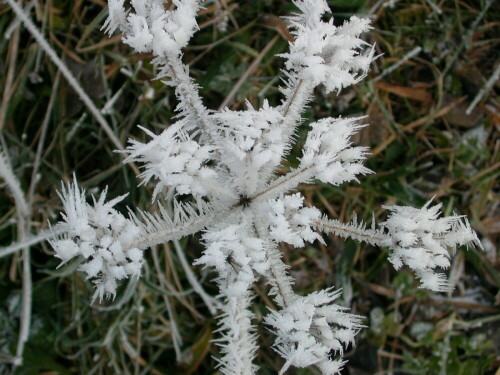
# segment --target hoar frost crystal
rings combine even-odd
[[[335,185],[355,180],[371,171],[362,165],[367,153],[367,148],[353,146],[351,138],[363,125],[360,118],[327,118],[311,123],[298,167],[277,178],[276,171],[290,151],[303,112],[317,86],[323,85],[327,92],[338,91],[364,78],[374,57],[374,48],[359,37],[370,29],[369,20],[353,17],[339,27],[323,19],[330,9],[325,0],[294,0],[298,11],[287,18],[294,39],[288,52],[281,55],[285,60],[283,98],[281,105],[272,108],[266,101],[259,110],[247,103],[248,110],[234,111],[227,108],[217,112],[207,109],[200,98],[198,88],[189,75],[189,67],[182,62],[182,51],[197,28],[195,16],[201,5],[198,0],[173,0],[172,9],[168,9],[166,0],[133,0],[125,7],[125,0],[109,0],[109,16],[104,26],[109,33],[119,30],[123,36],[123,41],[139,53],[152,53],[161,79],[174,88],[178,101],[178,120],[158,135],[144,128],[151,140],[146,144],[131,139],[126,161],[143,164],[142,183],[155,185],[152,200],[174,199],[174,211],[172,217],[160,206],[160,213],[119,214],[113,207],[122,197],[105,203],[105,192],[90,205],[75,181],[62,189],[66,234],[50,243],[63,264],[76,257],[82,262],[80,269],[97,287],[93,298],[114,297],[119,280],[140,275],[144,252],[147,248],[201,231],[205,252],[194,264],[213,269],[217,274],[222,312],[218,339],[221,355],[218,361],[222,374],[255,374],[256,336],[250,309],[253,285],[261,276],[269,283],[277,308],[263,320],[277,336],[274,348],[286,361],[281,373],[291,366],[301,367],[316,366],[324,374],[338,374],[344,363],[342,353],[347,346],[354,345],[354,336],[362,328],[361,317],[334,303],[341,291],[331,288],[304,296],[295,293],[291,276],[278,248],[280,242],[301,248],[306,242],[323,241],[319,231],[390,248],[389,259],[397,270],[404,265],[414,270],[423,287],[436,292],[450,289],[445,277],[434,269],[450,267],[449,251],[461,245],[481,245],[465,218],[458,216],[439,218],[441,205],[431,206],[431,202],[421,209],[391,206],[387,220],[377,226],[373,221],[371,228],[356,222],[344,223],[324,217],[316,207],[303,207],[303,196],[294,192],[299,184],[311,183],[316,180]],[[180,204],[174,198],[179,195],[192,196],[191,204]]]

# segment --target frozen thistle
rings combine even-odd
[[[340,90],[358,82],[365,77],[374,58],[374,48],[359,37],[370,29],[369,20],[354,17],[340,26],[335,26],[332,19],[326,20],[329,8],[325,0],[294,0],[298,12],[288,18],[293,39],[288,52],[281,55],[285,60],[283,102],[274,108],[266,100],[259,109],[247,103],[247,110],[234,111],[227,108],[217,111],[207,110],[200,97],[198,87],[189,76],[189,67],[182,62],[182,51],[197,28],[195,16],[201,4],[196,0],[174,0],[168,11],[166,0],[132,0],[126,10],[124,0],[109,0],[109,16],[104,27],[109,34],[119,29],[125,42],[137,52],[151,52],[161,80],[174,88],[179,103],[177,121],[158,135],[142,128],[152,139],[145,143],[130,139],[127,161],[142,164],[141,184],[154,184],[153,200],[173,199],[173,215],[161,206],[158,213],[140,212],[127,218],[112,209],[123,197],[105,203],[105,191],[91,207],[75,183],[63,189],[61,196],[65,207],[64,222],[71,229],[64,237],[52,242],[56,255],[64,263],[76,258],[83,262],[80,268],[97,286],[94,298],[115,294],[118,280],[140,274],[143,251],[150,247],[202,231],[205,250],[195,264],[212,269],[217,275],[216,281],[222,306],[217,341],[221,349],[220,372],[229,375],[254,374],[258,368],[254,363],[257,348],[253,314],[250,310],[253,284],[262,276],[267,282],[277,307],[264,320],[277,336],[274,348],[286,360],[281,374],[291,366],[304,367],[314,365],[325,375],[339,374],[344,363],[342,352],[354,343],[355,334],[362,328],[361,318],[333,303],[341,292],[328,289],[303,296],[294,292],[292,279],[279,249],[280,242],[302,248],[307,242],[323,241],[319,231],[391,249],[390,260],[397,269],[406,264],[415,271],[422,287],[437,291],[448,290],[445,278],[435,269],[449,267],[449,251],[461,245],[479,245],[478,239],[464,217],[438,218],[440,205],[432,207],[428,204],[421,209],[393,206],[387,207],[390,213],[386,221],[378,225],[373,221],[370,228],[355,220],[347,224],[322,216],[317,208],[304,206],[302,194],[294,192],[300,184],[310,184],[316,180],[335,185],[358,180],[360,176],[373,172],[362,165],[368,150],[353,145],[351,138],[362,128],[361,118],[325,118],[311,124],[297,167],[277,177],[277,168],[286,169],[282,163],[292,148],[303,111],[313,96],[313,90],[321,84],[328,92]],[[178,203],[176,196],[183,196],[184,203]]]

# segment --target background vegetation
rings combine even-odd
[[[354,14],[372,16],[374,28],[365,38],[376,43],[380,57],[363,83],[331,96],[318,90],[304,121],[328,116],[368,114],[367,123],[356,142],[373,147],[368,166],[377,173],[363,179],[361,183],[336,188],[319,184],[302,188],[308,200],[333,217],[348,221],[356,212],[359,219],[384,218],[382,205],[396,203],[420,206],[434,195],[449,215],[454,210],[469,217],[486,250],[461,249],[454,258],[451,274],[456,287],[452,295],[439,295],[418,289],[409,271],[395,272],[387,261],[387,251],[331,237],[325,246],[316,243],[299,250],[281,248],[296,280],[296,290],[306,293],[333,285],[344,288],[343,303],[366,317],[366,328],[358,336],[357,348],[348,352],[345,374],[428,374],[451,375],[498,374],[500,347],[500,278],[497,248],[500,225],[499,195],[500,102],[498,81],[484,95],[469,116],[465,112],[500,64],[500,2],[472,0],[340,0],[330,1],[337,24]],[[216,347],[212,342],[216,322],[189,285],[171,244],[149,250],[142,280],[122,286],[115,301],[90,307],[91,288],[71,264],[59,269],[48,243],[32,246],[33,306],[32,325],[22,365],[15,374],[214,374]],[[74,174],[91,193],[108,184],[111,196],[129,193],[126,205],[150,208],[150,190],[138,187],[133,169],[122,164],[116,148],[26,29],[18,27],[9,6],[0,3],[0,142],[26,192],[31,184],[37,149],[41,159],[33,198],[32,230],[34,234],[56,222],[61,206],[55,191]],[[136,125],[140,124],[158,133],[172,122],[176,102],[173,91],[155,78],[149,55],[133,55],[117,36],[110,39],[99,30],[107,13],[103,0],[33,0],[25,5],[48,41],[63,58],[125,145],[128,137],[146,138]],[[289,0],[225,0],[223,7],[229,16],[226,31],[221,31],[221,14],[212,3],[200,13],[200,29],[183,57],[200,85],[209,108],[217,109],[222,102],[234,109],[244,107],[244,98],[258,106],[266,96],[273,104],[279,103],[280,53],[286,49],[289,37],[282,17],[294,8]],[[10,373],[13,366],[6,364],[16,349],[21,307],[22,265],[20,253],[0,258],[0,374]],[[262,349],[258,357],[262,374],[275,374],[282,362],[268,347],[274,340],[260,321],[274,303],[265,296],[267,287],[263,282],[255,288],[255,307]],[[10,196],[4,189],[0,195],[0,243],[6,246],[18,239],[15,210]],[[197,237],[185,238],[180,244],[191,261],[203,251]],[[181,362],[176,363],[171,337],[173,327],[178,327],[183,341]],[[195,269],[209,293],[216,294],[211,274]],[[292,370],[288,374],[315,374],[315,369]],[[166,301],[172,305],[173,317],[167,313]],[[303,138],[299,131],[296,157]],[[415,56],[405,61],[404,56],[413,51]],[[297,163],[293,154],[288,163]]]

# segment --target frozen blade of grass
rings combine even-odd
[[[434,0],[426,0],[427,4],[432,8],[435,13],[439,15],[442,14],[442,10],[432,1]]]
[[[385,0],[379,0],[368,10],[367,15],[370,15],[368,16],[375,14],[378,9],[383,5]]]
[[[16,356],[14,360],[14,366],[18,366],[23,363],[23,359],[25,343],[28,341],[31,324],[32,304],[32,281],[31,272],[30,251],[30,247],[23,248],[22,260],[23,264],[22,281],[22,304],[20,320],[20,328],[16,352]],[[27,235],[28,227],[27,218],[23,218],[18,221],[18,231],[20,240],[24,240]]]
[[[17,242],[6,247],[0,249],[0,258],[7,256],[27,247],[30,247],[41,242],[54,238],[66,232],[66,228],[62,226],[57,226],[52,229],[40,232],[39,234],[31,237],[25,238],[23,241]]]
[[[399,0],[387,0],[383,5],[384,8],[394,8],[397,2],[401,1]]]
[[[65,141],[68,142],[70,141],[76,132],[81,126],[82,124],[86,119],[88,115],[87,116],[87,112],[84,112],[72,127],[65,137]]]
[[[380,80],[382,78],[391,73],[397,69],[407,61],[420,53],[422,49],[419,45],[418,47],[416,47],[400,59],[398,62],[391,66],[386,69],[377,76],[371,80],[373,81],[371,82],[376,82]]]
[[[211,313],[213,315],[217,314],[217,310],[221,310],[222,307],[220,302],[216,299],[210,296],[206,293],[194,274],[187,260],[183,250],[180,245],[178,239],[173,241],[177,256],[180,261],[182,267],[186,274],[186,276],[194,291],[200,296]]]
[[[9,162],[7,157],[4,153],[0,147],[0,177],[4,180],[14,199],[17,208],[22,215],[26,217],[30,215],[30,209],[28,203],[25,198],[20,185],[19,181],[13,172],[12,168]]]
[[[25,344],[28,339],[31,323],[32,297],[32,280],[31,273],[30,250],[29,246],[25,245],[22,248],[23,252],[22,257],[22,303],[20,321],[20,327],[16,351],[16,355],[13,361],[14,367],[18,366],[22,364]],[[9,162],[6,156],[0,148],[0,175],[5,181],[14,198],[16,207],[18,238],[21,243],[25,241],[30,230],[30,223],[31,207],[27,202],[18,179],[15,175]]]
[[[466,110],[466,115],[470,115],[476,106],[484,96],[485,94],[489,92],[499,79],[500,77],[500,62],[498,62],[496,68],[488,80],[478,93]]]
[[[40,165],[46,137],[48,127],[57,92],[59,86],[60,78],[60,71],[56,76],[51,94],[47,108],[46,113],[42,122],[40,133],[40,137],[37,148],[31,176],[31,181],[28,192],[28,201],[32,205],[35,188],[37,184],[38,180],[38,176],[37,176]]]
[[[125,88],[126,84],[125,84],[106,102],[101,111],[102,114],[112,114],[113,110],[113,107],[122,94]]]

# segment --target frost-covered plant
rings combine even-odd
[[[227,108],[217,112],[206,108],[182,58],[182,51],[197,28],[195,17],[200,7],[199,0],[173,0],[172,9],[166,10],[167,0],[132,0],[126,8],[123,0],[109,0],[109,16],[104,26],[110,34],[119,29],[125,42],[137,52],[152,53],[159,77],[174,88],[179,103],[177,121],[158,135],[142,128],[152,139],[145,144],[131,139],[126,162],[138,162],[143,166],[142,183],[154,185],[153,200],[174,199],[172,218],[160,205],[160,212],[123,215],[112,208],[122,197],[105,203],[105,192],[90,206],[75,181],[62,190],[61,197],[65,207],[64,224],[70,229],[64,236],[51,242],[56,254],[64,263],[76,257],[82,262],[80,268],[96,285],[95,298],[114,297],[118,280],[140,275],[144,249],[202,231],[205,251],[194,263],[216,271],[222,306],[218,344],[221,348],[220,367],[223,374],[255,374],[256,336],[249,307],[253,298],[252,287],[259,278],[266,278],[277,306],[264,320],[277,336],[275,350],[286,360],[281,374],[290,366],[305,367],[315,365],[324,374],[338,374],[343,365],[342,354],[362,327],[362,318],[333,303],[340,293],[331,288],[304,296],[297,294],[278,247],[283,242],[298,248],[317,240],[322,242],[321,231],[390,248],[390,260],[397,270],[404,265],[414,270],[423,288],[441,292],[449,288],[444,275],[435,271],[449,266],[449,251],[461,245],[481,245],[465,218],[458,216],[439,218],[441,205],[431,207],[430,202],[421,209],[390,206],[387,221],[369,228],[356,222],[344,223],[326,218],[316,207],[304,207],[303,197],[294,191],[298,186],[319,180],[326,184],[340,185],[372,172],[362,165],[368,149],[354,146],[351,139],[363,125],[360,118],[327,118],[311,123],[298,166],[278,178],[276,172],[289,153],[304,110],[317,86],[323,85],[327,92],[338,91],[361,80],[367,74],[375,49],[359,37],[370,28],[368,20],[354,17],[338,27],[324,17],[330,12],[325,0],[293,0],[298,11],[288,18],[294,41],[290,43],[289,52],[281,55],[285,60],[283,102],[275,108],[264,102],[261,108],[253,108],[248,102],[246,111],[234,111]],[[190,203],[177,203],[176,196],[191,196]]]

